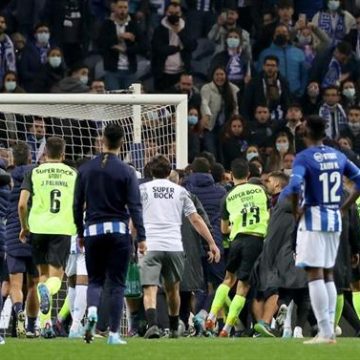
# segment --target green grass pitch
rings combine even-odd
[[[104,339],[97,339],[91,344],[86,344],[79,340],[56,339],[52,340],[20,340],[8,338],[6,344],[0,347],[0,359],[23,360],[86,360],[119,359],[134,360],[138,359],[145,360],[150,359],[159,360],[166,359],[173,360],[180,359],[189,360],[202,359],[209,360],[213,359],[222,360],[256,360],[260,359],[267,360],[328,360],[339,359],[348,360],[360,358],[360,339],[354,338],[339,338],[336,345],[316,345],[312,346],[304,345],[300,339],[293,340],[275,339],[252,339],[248,338],[220,339],[193,338],[152,340],[130,339],[127,345],[119,346],[109,346]]]

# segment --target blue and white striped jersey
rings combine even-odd
[[[311,147],[301,152],[297,155],[293,165],[293,170],[289,185],[284,193],[301,194],[305,211],[299,223],[299,230],[332,232],[341,232],[342,226],[340,208],[343,190],[343,182],[342,178],[344,174],[355,183],[358,189],[360,189],[360,169],[353,164],[344,154],[331,147],[322,145]]]

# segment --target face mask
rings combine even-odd
[[[88,80],[89,80],[87,75],[84,75],[80,77],[80,82],[84,84],[85,86],[88,82]]]
[[[337,11],[339,9],[340,5],[340,1],[334,0],[330,0],[328,3],[328,9],[331,11]]]
[[[180,16],[176,15],[168,15],[167,18],[168,22],[173,25],[174,25],[179,22],[180,18]]]
[[[284,35],[280,34],[275,37],[273,41],[275,45],[279,46],[283,46],[287,44],[287,37]]]
[[[232,48],[230,49],[237,48],[240,44],[240,39],[236,38],[227,38],[226,41],[228,48]]]
[[[292,169],[283,169],[283,173],[289,176],[291,176],[292,172]]]
[[[37,41],[42,44],[46,44],[48,43],[50,38],[50,34],[49,33],[41,32],[39,33],[37,33],[36,36]]]
[[[301,46],[309,45],[312,41],[312,39],[311,35],[307,36],[299,35],[298,37],[298,41]]]
[[[198,122],[198,116],[194,115],[189,115],[188,118],[188,124],[191,125],[196,125]]]
[[[53,56],[48,58],[49,62],[49,63],[51,67],[56,68],[60,66],[61,62],[61,57],[57,56]]]
[[[356,94],[355,88],[346,88],[348,89],[344,89],[342,93],[345,97],[349,99],[353,99],[355,96],[355,92]]]
[[[4,85],[6,90],[9,92],[13,92],[15,90],[16,86],[17,86],[16,81],[6,81]]]
[[[310,88],[309,90],[308,88],[308,93],[309,97],[318,97],[319,95],[319,89],[317,88]]]
[[[287,152],[289,148],[289,144],[287,143],[276,143],[276,148],[278,152]]]
[[[250,152],[246,154],[246,158],[249,163],[252,159],[253,159],[259,156],[260,155],[256,152]]]
[[[352,132],[356,134],[360,132],[360,123],[353,123],[349,122],[348,125]]]

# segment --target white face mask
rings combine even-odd
[[[246,154],[246,158],[249,163],[253,158],[259,157],[258,156],[260,155],[256,152],[249,152]]]
[[[328,3],[328,9],[331,11],[337,11],[339,9],[340,5],[340,1],[336,0],[330,0]]]
[[[355,88],[346,88],[348,89],[344,89],[342,93],[345,97],[349,99],[353,99],[354,98],[356,93]]]
[[[88,76],[86,75],[82,75],[80,78],[80,82],[84,84],[84,85],[88,85],[87,84],[89,80]]]
[[[6,91],[11,92],[12,92],[16,89],[17,83],[16,85],[16,81],[6,81],[4,85],[6,90]]]
[[[289,176],[291,176],[292,172],[292,169],[283,169],[283,173]]]
[[[48,43],[50,38],[50,34],[46,32],[39,32],[41,33],[37,33],[36,36],[37,41],[41,44],[46,44]]]
[[[276,143],[276,148],[278,152],[287,152],[289,148],[289,143]]]
[[[52,56],[48,58],[49,63],[51,67],[56,68],[60,66],[61,62],[61,57],[57,56]]]

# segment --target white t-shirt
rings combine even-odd
[[[148,251],[183,251],[183,247],[181,233],[182,215],[188,216],[197,211],[192,201],[188,192],[182,187],[166,179],[156,179],[140,185],[141,199],[143,207],[143,217],[146,233],[147,247]]]

